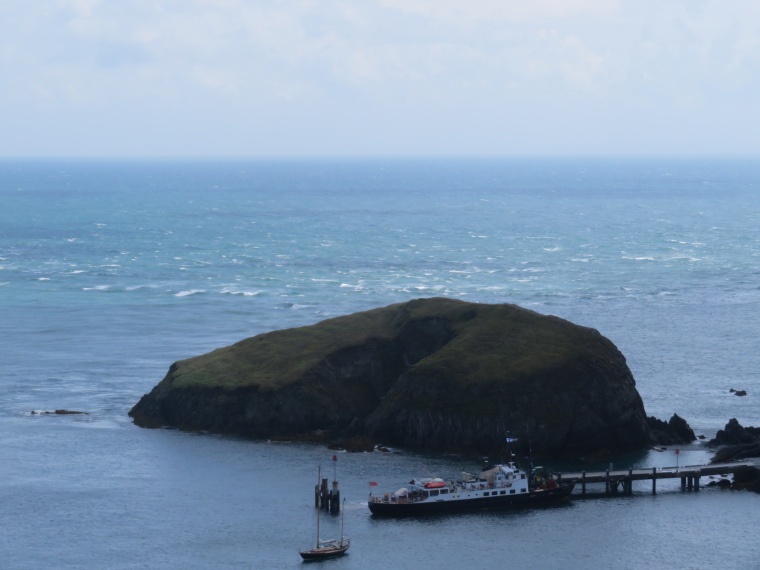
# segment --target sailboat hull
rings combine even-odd
[[[327,559],[329,558],[333,558],[344,555],[349,548],[349,544],[342,545],[320,547],[300,552],[301,557],[306,561]]]

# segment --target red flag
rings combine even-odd
[[[369,486],[378,486],[378,483],[373,481],[371,482],[369,482]]]
[[[679,449],[675,449],[675,453],[677,456],[680,452],[680,450]]]
[[[332,459],[333,461],[337,461],[337,456],[335,455],[333,455]]]

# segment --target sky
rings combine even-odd
[[[213,157],[314,156],[760,155],[760,3],[755,0],[12,0],[0,0],[0,157]]]

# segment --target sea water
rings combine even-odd
[[[0,161],[0,568],[293,568],[302,565],[297,552],[317,539],[313,492],[319,465],[326,477],[338,479],[346,502],[345,530],[354,540],[347,557],[329,563],[334,568],[453,568],[502,565],[539,568],[754,568],[760,555],[755,535],[760,496],[705,488],[698,493],[681,492],[678,480],[659,482],[655,497],[649,483],[635,483],[633,497],[576,499],[557,508],[387,521],[372,518],[366,506],[367,493],[391,491],[428,472],[447,478],[479,467],[471,458],[419,452],[336,454],[318,445],[268,442],[134,427],[126,412],[163,377],[172,363],[260,333],[423,297],[442,296],[487,303],[511,303],[598,329],[625,354],[648,414],[666,420],[676,412],[709,439],[734,416],[744,425],[760,425],[760,353],[756,348],[760,329],[760,161],[744,159],[375,159],[340,160],[134,161]],[[669,466],[708,462],[711,454],[699,443],[612,459],[616,466]],[[323,538],[339,534],[340,519],[326,514],[320,521]],[[80,415],[43,415],[58,408],[87,412]]]

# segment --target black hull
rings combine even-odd
[[[301,557],[306,561],[313,561],[333,558],[344,555],[348,549],[347,545],[342,547],[314,549],[300,552]]]
[[[429,502],[388,503],[382,502],[369,502],[368,506],[373,515],[382,517],[401,516],[411,516],[483,510],[494,510],[528,508],[557,503],[568,499],[574,487],[574,482],[552,489],[541,489],[518,495],[506,495],[502,496],[469,498],[465,499]]]

